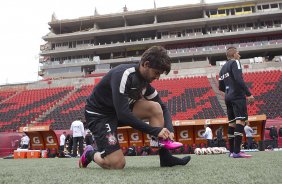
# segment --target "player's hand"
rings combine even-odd
[[[253,95],[249,96],[247,98],[249,104],[253,104],[255,99]]]
[[[159,134],[158,135],[159,138],[168,139],[170,134],[170,132],[167,128],[163,128]]]

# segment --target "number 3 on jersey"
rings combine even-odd
[[[111,128],[109,124],[105,124],[106,128],[108,129],[107,132],[111,132]]]

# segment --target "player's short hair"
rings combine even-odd
[[[149,67],[152,68],[163,71],[166,75],[167,74],[170,72],[171,68],[171,59],[168,55],[166,49],[161,46],[153,46],[148,49],[142,54],[140,64],[142,65],[145,63],[143,62],[149,61]]]
[[[228,49],[227,47],[226,54],[227,60],[229,60],[233,59],[235,54],[236,54],[237,50],[237,48],[235,47],[229,47]]]

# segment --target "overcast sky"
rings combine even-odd
[[[154,0],[43,0],[1,0],[0,3],[0,54],[0,84],[15,83],[19,83],[39,80],[40,79],[37,75],[39,64],[38,59],[40,50],[40,45],[45,43],[41,38],[49,32],[48,22],[50,22],[52,14],[54,13],[58,19],[66,19],[77,18],[83,16],[89,16],[94,14],[95,6],[99,14],[104,14],[122,12],[122,8],[125,4],[129,11],[154,8]],[[172,6],[176,5],[197,3],[201,0],[155,0],[157,7]],[[207,3],[214,2],[219,2],[223,0],[206,0]]]

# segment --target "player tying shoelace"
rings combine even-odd
[[[129,126],[135,129],[153,136],[158,139],[160,167],[169,167],[179,165],[186,165],[190,160],[190,156],[179,158],[172,155],[168,150],[179,148],[182,144],[174,141],[174,132],[170,114],[166,106],[162,101],[156,89],[152,87],[150,83],[159,78],[162,73],[169,74],[171,67],[171,60],[164,48],[159,46],[153,46],[144,52],[139,63],[140,64],[122,64],[109,71],[96,86],[87,100],[85,110],[85,116],[88,127],[92,132],[95,138],[98,150],[94,150],[91,146],[87,146],[79,161],[79,166],[85,168],[89,163],[93,161],[104,169],[123,169],[125,166],[125,158],[118,142],[117,135],[117,128],[121,126]],[[150,123],[148,124],[143,121],[145,119]]]

